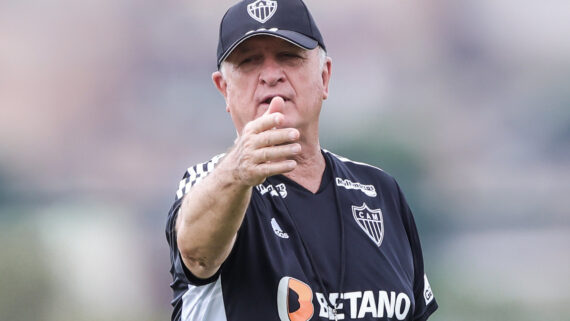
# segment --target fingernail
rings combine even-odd
[[[293,160],[288,162],[288,166],[290,169],[294,169],[295,168],[297,164],[296,161]]]
[[[296,139],[297,137],[297,131],[293,130],[291,132],[290,130],[289,137],[291,139]]]
[[[301,146],[299,145],[294,145],[291,148],[291,150],[293,153],[297,153],[301,151]]]

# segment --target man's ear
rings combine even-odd
[[[219,71],[215,71],[212,75],[212,80],[214,84],[217,89],[223,96],[226,102],[226,110],[229,111],[228,109],[229,109],[227,105],[227,83],[223,76],[223,74]]]
[[[322,70],[322,75],[321,73],[323,84],[323,98],[325,101],[328,97],[329,91],[329,86],[332,69],[332,60],[330,57],[326,57],[326,60]]]
[[[225,99],[227,96],[227,84],[224,78],[222,73],[219,71],[215,71],[212,75],[212,80],[214,84],[218,90],[224,97]]]
[[[224,79],[224,75],[219,70],[212,73],[212,81],[222,96],[224,96],[224,100],[226,101],[226,111],[229,112],[230,110],[228,104],[228,82]]]

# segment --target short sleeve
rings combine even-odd
[[[207,279],[201,279],[193,275],[187,268],[183,262],[177,245],[176,228],[176,222],[179,210],[185,195],[189,192],[192,187],[208,175],[223,156],[223,154],[215,157],[208,162],[195,165],[187,170],[179,183],[174,202],[169,211],[167,219],[165,232],[170,251],[171,268],[170,271],[173,277],[172,288],[185,287],[189,284],[196,285],[203,285],[208,284],[216,280],[219,273]]]
[[[424,270],[424,266],[423,255],[419,236],[413,215],[399,186],[397,186],[399,194],[400,203],[403,220],[412,251],[414,266],[414,284],[413,289],[415,301],[415,308],[413,318],[414,321],[424,321],[428,319],[431,314],[437,310],[438,306],[431,288],[426,274]]]

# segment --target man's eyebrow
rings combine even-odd
[[[242,45],[243,46],[238,46],[238,47],[234,49],[234,52],[241,54],[246,53],[253,50],[250,46]]]
[[[256,46],[251,46],[251,44],[242,44],[240,45],[234,49],[234,52],[241,54],[245,54],[254,50]],[[291,50],[302,51],[306,51],[306,49],[302,48],[287,41],[284,46],[285,48],[283,49]]]
[[[305,50],[305,49],[293,44],[289,42],[285,42],[287,43],[285,45],[287,49],[290,49],[302,51]]]

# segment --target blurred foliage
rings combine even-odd
[[[46,269],[46,260],[49,260],[49,255],[41,250],[41,245],[32,224],[26,219],[16,220],[7,218],[21,217],[24,213],[20,210],[5,208],[0,208],[0,233],[0,243],[2,247],[0,254],[0,320],[26,321],[43,319],[49,307],[51,294],[53,294],[52,287],[50,283],[51,275]]]
[[[1,163],[0,166],[0,206],[10,201],[11,197],[10,185],[10,181],[7,175],[6,174],[5,167],[1,166]],[[1,216],[2,212],[0,212]]]
[[[520,298],[514,298],[504,294],[500,287],[488,287],[481,289],[471,289],[465,286],[463,276],[457,271],[450,271],[450,267],[438,265],[438,269],[432,269],[430,275],[430,283],[440,306],[438,310],[430,320],[439,321],[533,321],[539,320],[558,321],[570,321],[570,307],[567,302],[562,301],[538,302],[526,302],[520,299],[527,294],[521,293]],[[441,270],[447,270],[450,274],[443,274]]]

